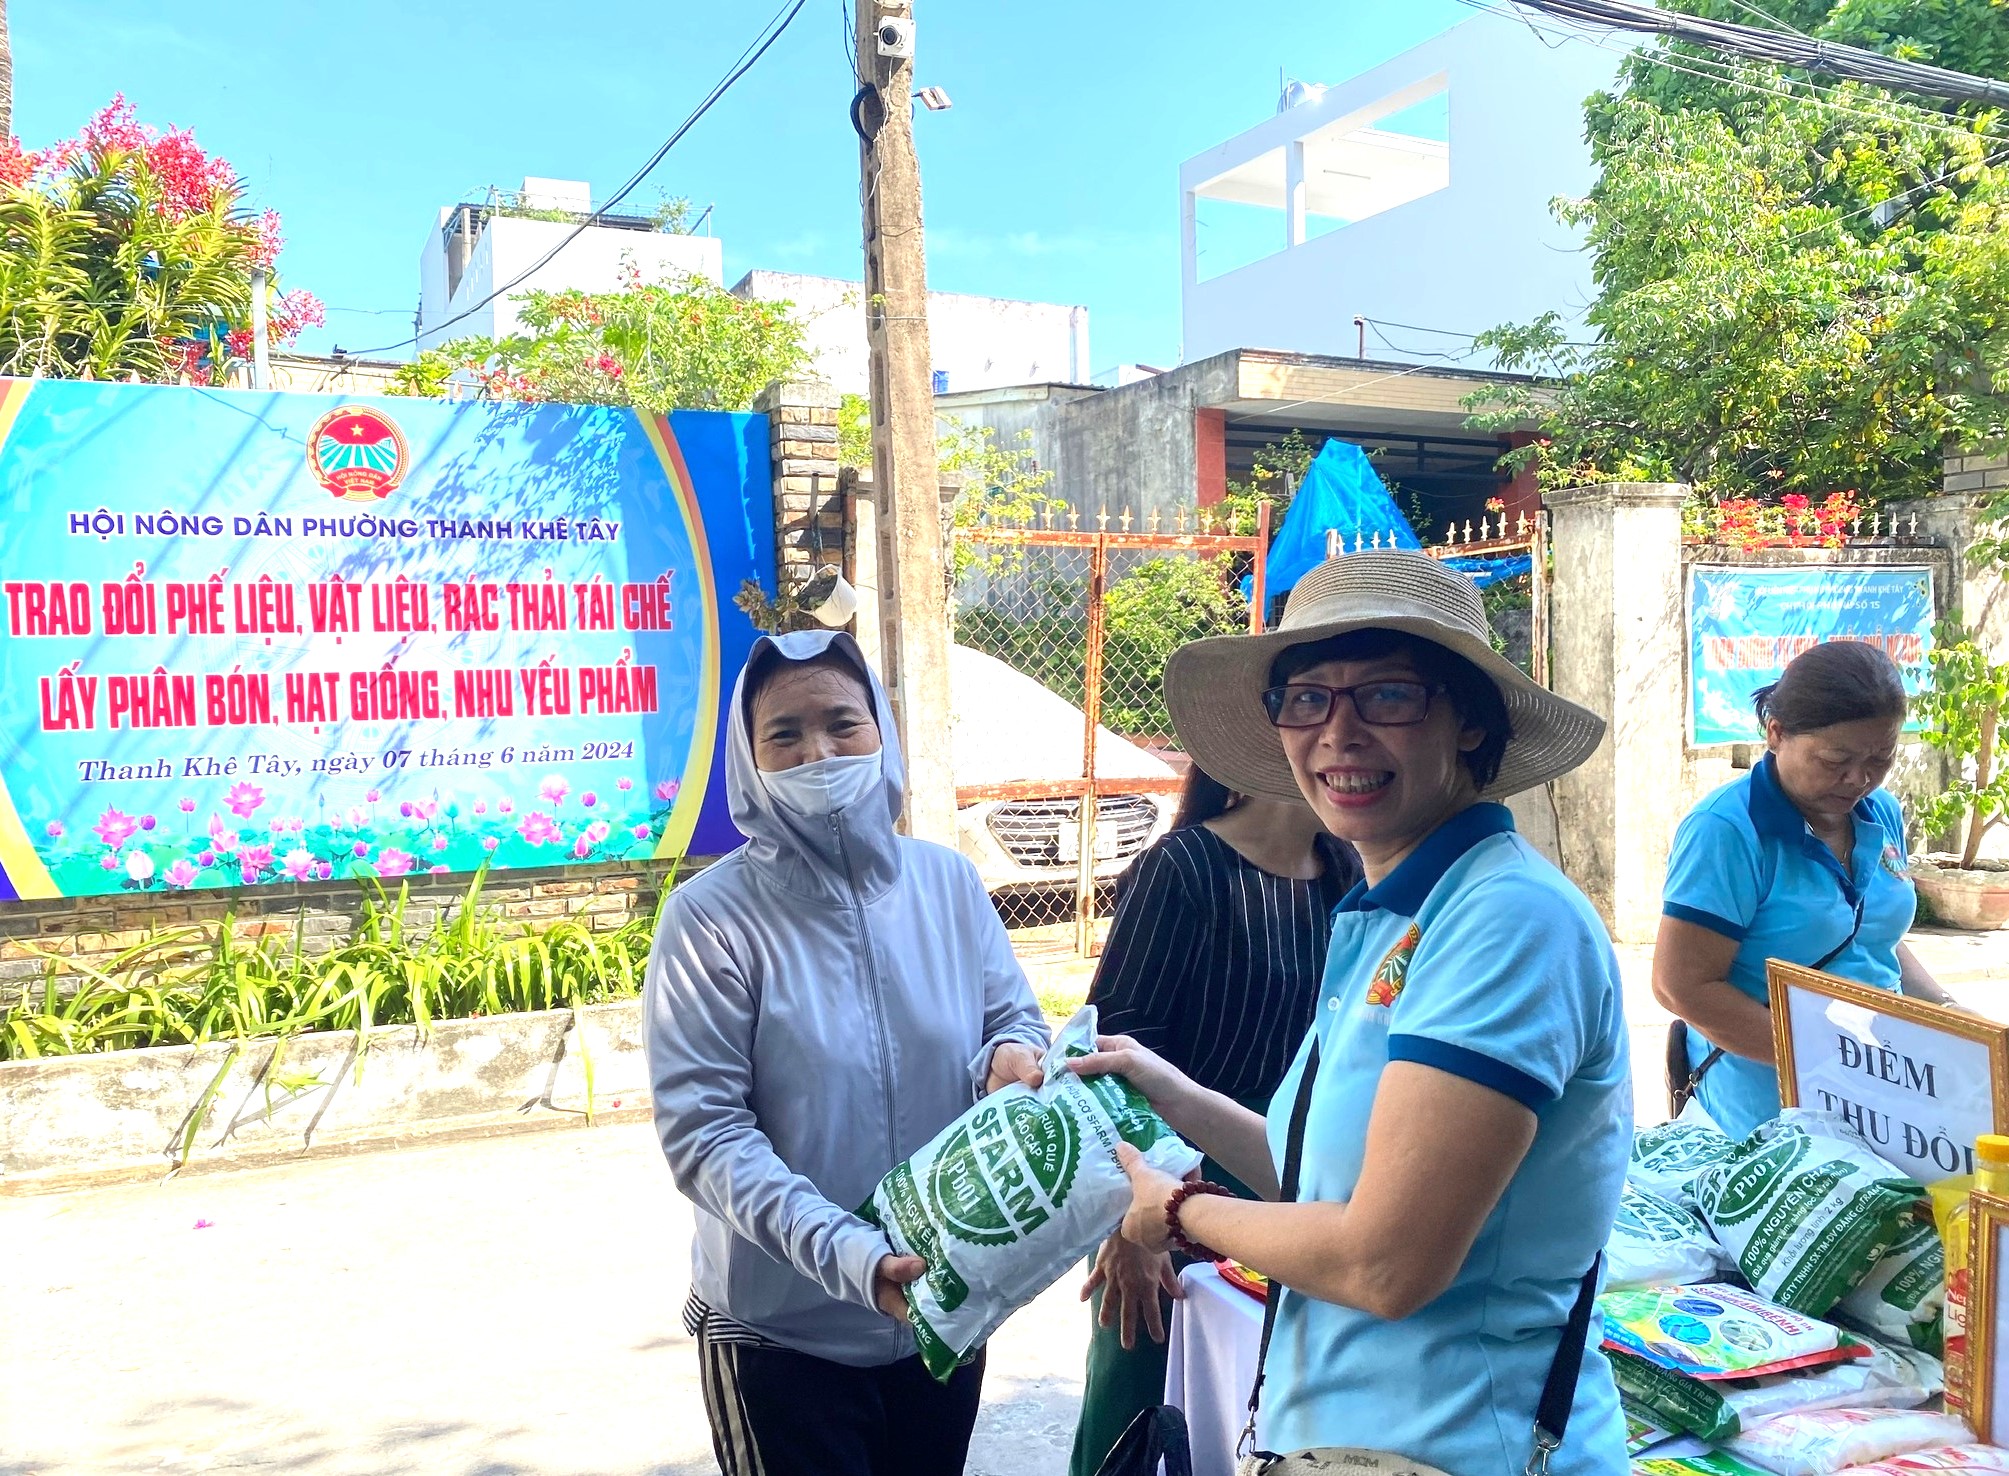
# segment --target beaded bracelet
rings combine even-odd
[[[1171,1245],[1184,1254],[1199,1260],[1213,1261],[1223,1259],[1218,1253],[1191,1239],[1183,1232],[1180,1220],[1181,1208],[1187,1199],[1197,1194],[1215,1195],[1233,1197],[1232,1191],[1219,1184],[1200,1180],[1192,1180],[1180,1184],[1168,1198],[1165,1208],[1165,1220]]]

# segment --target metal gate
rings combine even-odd
[[[1177,645],[1202,636],[1260,631],[1264,596],[1262,557],[1269,545],[1269,504],[1236,528],[1208,510],[1160,518],[1045,510],[1036,521],[958,529],[954,545],[953,678],[958,727],[958,808],[963,847],[976,860],[1008,929],[1069,934],[1072,948],[1084,957],[1098,950],[1098,924],[1112,912],[1115,880],[1141,850],[1169,828],[1187,767],[1163,704],[1163,661]]]

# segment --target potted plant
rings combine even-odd
[[[2009,864],[1979,858],[1984,837],[2009,817],[2009,770],[1998,751],[2003,710],[2009,706],[2009,663],[1994,663],[1966,630],[1948,626],[1931,654],[1929,681],[1913,705],[1925,725],[1924,740],[1948,756],[1955,772],[1945,791],[1921,808],[1918,816],[1926,834],[1953,833],[1958,837],[1959,853],[1927,855],[1914,860],[1913,873],[1917,888],[1938,920],[1961,928],[1994,929],[2009,923]]]

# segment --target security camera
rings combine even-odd
[[[883,57],[902,59],[914,57],[914,21],[910,18],[887,16],[879,21],[876,34],[877,54]]]

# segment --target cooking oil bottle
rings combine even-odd
[[[1930,1186],[1935,1220],[1943,1241],[1947,1281],[1943,1326],[1944,1346],[1945,1401],[1948,1412],[1966,1416],[1970,1408],[1968,1383],[1967,1316],[1970,1288],[1970,1248],[1971,1195],[1976,1192],[2009,1198],[2009,1135],[1988,1134],[1975,1140],[1975,1173],[1941,1181]]]

